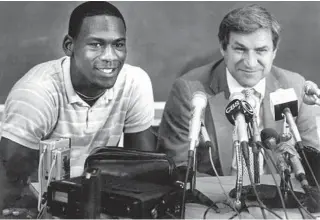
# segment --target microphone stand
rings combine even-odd
[[[295,147],[298,153],[302,155],[310,172],[313,179],[314,180],[320,194],[320,187],[318,182],[316,178],[308,161],[304,152],[304,145],[302,144],[302,140],[297,127],[293,118],[291,111],[289,107],[288,107],[286,108],[285,108],[282,115],[283,115],[285,122],[286,120],[288,125],[289,125],[291,131],[292,131],[295,141],[296,139],[296,143]]]
[[[288,194],[284,192],[289,192],[288,186],[290,178],[290,172],[283,173],[283,178],[281,178],[281,183],[280,190],[277,189],[277,186],[274,185],[260,184],[260,174],[259,157],[259,153],[264,153],[260,151],[263,147],[261,141],[260,135],[261,134],[257,133],[258,129],[256,121],[252,120],[250,125],[248,134],[250,135],[249,142],[252,148],[252,152],[254,157],[254,183],[253,181],[254,186],[250,185],[242,186],[241,193],[241,199],[242,201],[246,199],[250,200],[254,200],[258,199],[257,197],[263,201],[263,203],[267,203],[269,207],[274,201],[276,205],[275,208],[285,208],[283,203],[276,202],[274,200],[282,201],[278,199],[286,195],[287,198],[285,203],[287,204],[290,199],[291,201],[292,195],[288,200]],[[239,197],[236,187],[229,192],[230,197],[237,199]],[[289,205],[289,207],[296,206],[296,202],[293,206],[292,201]],[[279,191],[282,191],[281,195],[279,195]],[[297,196],[301,199],[301,194]],[[253,187],[255,187],[256,192],[255,193]],[[285,180],[285,183],[282,181]]]
[[[260,185],[260,174],[259,157],[260,147],[257,142],[261,142],[260,139],[260,135],[258,131],[257,118],[256,114],[255,113],[252,119],[248,124],[249,144],[252,150],[253,158],[253,180],[252,184],[254,184],[257,190],[259,196],[265,187],[265,185]],[[241,192],[241,201],[242,199],[243,201],[244,197],[252,198],[256,198],[256,195],[254,194],[253,187],[252,185],[248,185],[239,187],[238,184],[239,186],[238,180],[236,186],[236,187],[230,191],[229,196],[230,194],[230,197],[236,198],[237,204],[238,202],[239,204],[239,193],[240,195],[239,189]],[[242,172],[242,168],[238,166],[238,172],[238,179],[239,177],[239,171],[243,176]],[[238,152],[240,155],[241,162],[243,157],[242,152]],[[241,206],[238,204],[238,208]],[[246,166],[246,164],[243,165]],[[248,171],[249,173],[249,168]]]
[[[259,197],[266,206],[270,208],[297,208],[299,206],[298,202],[294,198],[294,197],[289,189],[289,184],[291,176],[289,172],[280,173],[280,177],[281,181],[280,186],[281,195],[280,195],[276,185],[261,184],[255,185],[256,191]],[[241,197],[241,201],[248,200],[253,201],[257,199],[257,195],[254,193],[252,185],[247,185],[242,187]],[[295,196],[301,201],[306,197],[305,193],[294,191]],[[277,170],[278,170],[272,157],[268,151],[264,148],[270,160]],[[232,199],[236,197],[236,190],[235,188],[230,191],[229,195]],[[257,145],[259,152],[262,147],[259,142]],[[285,207],[283,205],[281,202],[281,198],[282,196],[285,204]],[[286,193],[290,191],[291,193]],[[264,158],[266,159],[264,155],[263,153]]]
[[[194,152],[189,150],[189,155],[188,153],[189,158],[188,163],[185,180],[183,187],[184,187],[184,193],[180,212],[181,216],[181,220],[185,218],[185,204],[188,203],[195,203],[199,204],[204,205],[213,209],[218,213],[220,212],[218,206],[209,198],[201,192],[200,191],[196,189],[196,173],[197,169],[196,152],[197,152],[195,147]],[[190,184],[190,188],[186,190],[188,182],[191,178]],[[189,172],[191,167],[189,165],[193,164],[191,173]]]
[[[284,197],[286,197],[289,190],[289,182],[291,177],[290,172],[287,167],[287,169],[286,169],[280,173],[281,180],[280,184],[280,188]],[[287,162],[287,164],[289,160],[289,156],[288,153],[286,153],[284,154],[285,158],[284,158]]]

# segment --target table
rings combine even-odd
[[[224,190],[228,196],[231,189],[235,187],[236,176],[224,176],[219,178],[215,177],[201,177],[197,178],[196,185],[196,189],[200,191],[204,194],[208,196],[212,201],[226,201],[227,199]],[[186,204],[185,218],[192,218],[203,219],[204,212],[206,211],[207,207],[199,204]],[[207,219],[227,219],[233,216],[235,212],[229,208],[228,208],[220,213],[216,213],[213,209],[209,211],[206,216]],[[245,212],[241,213],[241,219],[263,219],[260,208],[249,208],[249,213]],[[303,219],[298,209],[287,209],[287,214],[290,219]],[[260,179],[261,184],[275,185],[273,179],[271,175],[263,175]],[[292,181],[295,191],[303,192],[299,182],[292,176]],[[271,209],[283,218],[285,217],[284,212],[280,209]],[[267,217],[269,218],[276,219],[277,217],[270,213],[271,212],[266,211]],[[248,178],[244,178],[244,185],[249,185],[250,182]],[[280,179],[279,175],[274,175],[279,185],[280,183]],[[314,216],[320,216],[320,213],[313,213]],[[246,204],[250,205],[252,202],[247,201]],[[220,186],[219,179],[222,181]],[[237,219],[238,217],[234,218]]]
[[[217,202],[226,201],[229,193],[231,189],[235,188],[235,184],[236,176],[224,176],[219,178],[215,177],[197,177],[196,186],[195,188],[200,191],[211,199],[212,201]],[[186,206],[185,218],[190,219],[203,219],[204,212],[206,211],[207,207],[199,204],[192,203],[188,203]],[[224,208],[226,209],[222,209],[220,213],[216,213],[213,209],[209,211],[206,216],[207,219],[227,219],[236,214],[234,211],[229,208]],[[241,212],[241,219],[263,219],[260,208],[249,208],[249,212]],[[303,219],[298,209],[287,209],[288,217],[291,219]],[[267,184],[274,185],[273,179],[271,175],[263,175],[260,179],[260,184]],[[295,191],[303,191],[300,186],[300,184],[293,176],[292,181]],[[31,189],[37,197],[39,187],[39,183],[32,183],[30,186]],[[284,218],[284,212],[280,209],[273,209],[277,214]],[[267,217],[271,219],[278,218],[266,210]],[[244,177],[244,185],[249,185],[249,179]],[[278,184],[280,183],[280,179],[279,175],[275,175]],[[313,213],[314,216],[320,217],[320,213]],[[251,204],[248,200],[245,204]]]

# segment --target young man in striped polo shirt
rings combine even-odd
[[[123,17],[116,7],[106,2],[87,2],[80,5],[72,12],[69,23],[69,31],[63,41],[63,50],[67,56],[37,65],[28,72],[15,84],[7,98],[3,115],[0,147],[1,165],[5,167],[6,175],[0,175],[1,183],[11,185],[17,182],[24,182],[36,169],[39,156],[39,141],[47,139],[61,137],[71,138],[71,175],[74,167],[83,167],[85,158],[94,148],[104,146],[117,146],[119,142],[122,132],[124,132],[124,147],[151,151],[155,151],[155,138],[150,131],[154,115],[152,86],[148,74],[140,68],[125,64],[126,52],[126,25]],[[1,173],[5,169],[0,167]]]

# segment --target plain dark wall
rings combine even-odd
[[[153,84],[155,101],[165,101],[170,91],[174,79],[182,73],[186,68],[190,68],[190,61],[196,60],[195,64],[205,63],[217,56],[219,45],[217,37],[218,27],[223,17],[230,9],[247,4],[246,2],[114,2],[123,14],[126,20],[128,29],[128,63],[140,66],[149,73]],[[33,66],[41,62],[58,58],[64,55],[61,48],[61,42],[66,32],[70,13],[80,2],[0,2],[0,103],[4,103],[7,96],[14,83],[20,78]],[[276,59],[275,64],[281,67],[298,72],[304,76],[320,85],[320,79],[319,75],[320,63],[319,55],[320,51],[320,2],[257,2],[276,16],[283,28],[282,39]]]

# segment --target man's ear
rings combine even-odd
[[[63,47],[63,51],[64,51],[66,55],[70,57],[72,55],[73,51],[73,38],[71,36],[67,35],[64,38],[62,46]]]
[[[223,57],[224,57],[225,52],[223,48],[222,43],[220,43],[220,52]]]
[[[273,52],[273,59],[275,59],[277,52],[278,48],[276,48]]]

